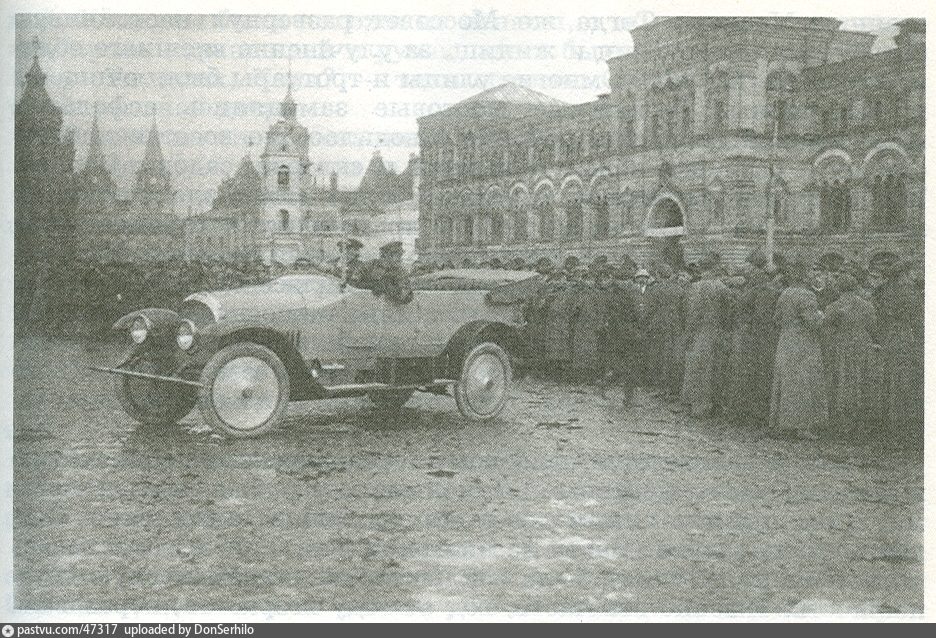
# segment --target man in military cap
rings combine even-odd
[[[380,257],[369,264],[367,277],[372,291],[377,295],[383,295],[390,301],[397,304],[405,304],[412,300],[413,295],[407,274],[402,263],[403,251],[402,243],[398,241],[393,241],[380,247]]]

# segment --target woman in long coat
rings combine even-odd
[[[804,438],[815,438],[826,430],[828,408],[821,347],[821,316],[816,295],[806,285],[807,267],[803,264],[792,264],[788,273],[789,286],[779,296],[774,322],[780,330],[776,352],[770,412],[769,431],[775,434],[791,431]]]
[[[827,372],[831,389],[829,402],[830,430],[841,436],[851,436],[865,432],[872,398],[871,383],[869,376],[876,323],[876,314],[872,303],[858,295],[856,278],[846,274],[839,277],[838,286],[841,296],[826,308],[823,326],[827,336],[829,368]]]

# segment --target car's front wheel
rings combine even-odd
[[[462,415],[473,420],[487,420],[497,417],[504,407],[512,377],[512,370],[508,354],[494,342],[485,342],[474,347],[464,359],[461,374],[454,392],[457,406]]]
[[[119,403],[126,413],[137,422],[152,426],[175,424],[189,413],[194,407],[197,400],[197,393],[194,387],[170,382],[120,374],[115,380],[115,388]],[[151,374],[170,375],[173,371],[164,369],[152,360],[144,356],[127,365],[127,369],[137,372]]]
[[[215,430],[219,430],[237,438],[256,437],[272,429],[284,416],[288,405],[290,389],[288,372],[279,357],[265,346],[247,342],[239,342],[226,347],[214,354],[202,370],[201,377],[202,387],[199,394],[199,409],[206,423]]]

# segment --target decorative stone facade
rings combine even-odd
[[[423,184],[419,201],[420,257],[434,262],[492,259],[607,255],[615,259],[626,253],[639,262],[694,260],[705,250],[719,250],[728,263],[739,263],[757,246],[763,246],[768,212],[776,219],[778,251],[805,249],[863,258],[882,250],[905,253],[923,249],[924,72],[925,27],[922,20],[902,20],[896,48],[872,54],[873,34],[840,30],[840,21],[823,18],[743,18],[674,17],[654,20],[633,30],[634,52],[609,60],[611,93],[585,104],[569,105],[511,83],[493,88],[419,120]]]

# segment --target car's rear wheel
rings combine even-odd
[[[198,397],[197,391],[194,387],[175,383],[119,374],[115,380],[115,390],[119,403],[126,413],[137,422],[147,425],[173,425],[190,413],[194,407]],[[145,356],[126,366],[127,370],[151,374],[169,375],[172,371],[163,369],[155,362]]]
[[[395,412],[400,410],[411,397],[415,391],[412,390],[389,389],[391,390],[374,390],[367,393],[368,398],[380,411]]]
[[[495,418],[501,413],[504,407],[512,377],[512,369],[508,355],[500,346],[492,342],[485,342],[476,346],[468,353],[463,362],[461,374],[454,392],[457,406],[462,415],[470,419],[480,421]]]
[[[288,372],[279,357],[267,348],[250,342],[241,342],[227,346],[211,357],[201,373],[202,387],[199,394],[199,409],[206,423],[216,431],[222,431],[233,437],[243,438],[259,436],[276,426],[286,413],[290,392]]]

